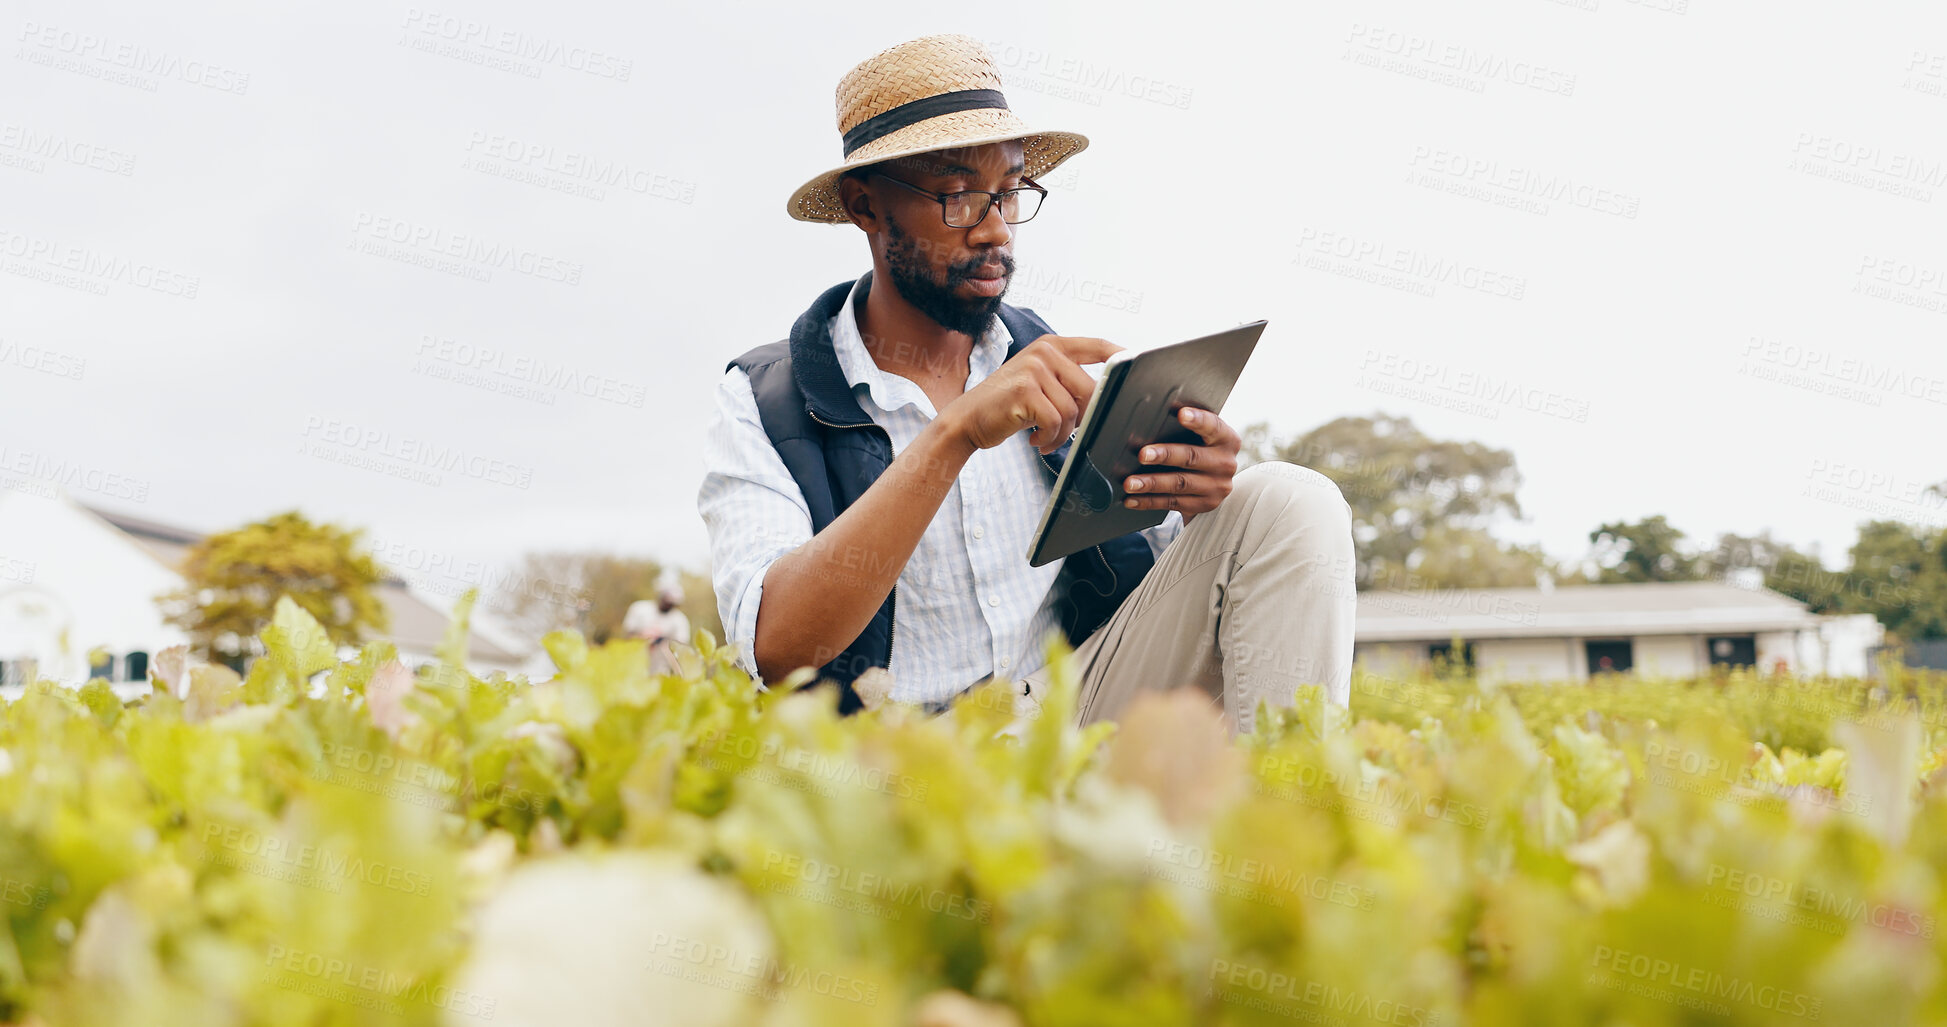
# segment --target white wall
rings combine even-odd
[[[1800,670],[1802,663],[1799,647],[1799,633],[1794,631],[1760,632],[1755,635],[1756,655],[1756,669],[1763,673],[1770,673],[1778,660],[1783,660],[1788,671],[1795,673]],[[1817,672],[1815,667],[1806,672]]]
[[[1755,633],[1757,669],[1768,674],[1781,657],[1792,673],[1860,677],[1870,674],[1869,649],[1882,643],[1885,629],[1869,614],[1823,618],[1817,630]],[[1579,681],[1587,679],[1584,638],[1554,638],[1482,640],[1473,642],[1477,671],[1482,679],[1498,681]],[[1708,673],[1709,665],[1704,634],[1635,636],[1633,640],[1633,671],[1646,676],[1685,677]],[[1367,673],[1390,677],[1406,676],[1428,665],[1425,642],[1359,643],[1354,657],[1362,662]]]
[[[64,497],[50,498],[22,491],[0,490],[0,563],[9,570],[0,584],[0,659],[35,659],[38,677],[77,682],[88,676],[87,652],[100,645],[119,657],[134,649],[153,654],[163,647],[187,642],[185,635],[164,622],[152,596],[181,586],[181,578],[134,540]]]
[[[1361,666],[1365,673],[1380,677],[1395,678],[1405,677],[1429,665],[1426,642],[1400,642],[1396,643],[1368,643],[1355,645],[1355,662]]]
[[[1699,663],[1700,635],[1653,635],[1633,638],[1633,670],[1643,676],[1671,677],[1688,677],[1702,672]]]
[[[1838,676],[1865,677],[1874,671],[1870,661],[1869,650],[1883,642],[1885,635],[1883,627],[1871,613],[1823,618],[1819,627],[1820,645],[1824,673]]]
[[[1575,679],[1574,669],[1569,659],[1570,647],[1567,640],[1560,638],[1482,640],[1474,643],[1475,662],[1479,678],[1492,681],[1565,681]]]

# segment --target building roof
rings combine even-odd
[[[375,591],[389,614],[389,628],[383,635],[404,651],[429,655],[443,639],[452,618],[411,592],[404,579],[388,575]],[[77,504],[134,539],[171,570],[178,572],[189,548],[205,536],[191,530],[84,504]],[[476,622],[469,634],[469,658],[509,665],[520,663],[524,657],[482,635]]]
[[[1359,594],[1355,634],[1358,642],[1467,640],[1497,638],[1590,637],[1709,633],[1749,633],[1813,628],[1822,620],[1799,601],[1764,588],[1751,588],[1715,581],[1483,589],[1429,589],[1414,591],[1372,591]]]

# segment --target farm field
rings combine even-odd
[[[1947,676],[1898,672],[1876,682],[1755,676],[1484,688],[1466,679],[1355,677],[1350,715],[1309,692],[1232,743],[1200,697],[1158,695],[1115,726],[1067,727],[1074,683],[1059,674],[1039,720],[1015,725],[1003,687],[983,688],[942,718],[891,707],[840,720],[823,694],[759,694],[705,634],[680,674],[650,677],[639,643],[590,648],[570,633],[547,640],[561,674],[546,684],[476,679],[450,662],[408,673],[383,643],[340,663],[305,614],[286,603],[246,681],[215,668],[167,669],[155,695],[126,705],[105,687],[32,686],[0,712],[0,1024],[506,1024],[839,1025],[1474,1024],[1947,1023],[1939,918],[1947,913]]]

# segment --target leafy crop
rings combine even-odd
[[[1757,677],[1486,688],[1464,680],[1357,678],[1350,715],[1310,689],[1233,741],[1200,696],[1162,695],[1134,706],[1119,726],[1069,727],[1075,686],[1063,655],[1039,719],[1017,724],[1005,685],[982,686],[942,717],[891,704],[842,720],[827,692],[760,691],[704,633],[679,674],[651,676],[639,642],[590,647],[569,632],[545,640],[560,673],[544,684],[464,672],[456,633],[441,662],[409,673],[384,642],[340,663],[308,614],[282,603],[249,677],[158,659],[156,694],[125,707],[104,685],[31,687],[0,714],[0,1022],[60,1024],[574,1024],[785,1025],[1447,1024],[1930,1023],[1947,1020],[1939,920],[1947,852],[1947,682],[1925,675],[1870,682]]]

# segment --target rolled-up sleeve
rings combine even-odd
[[[710,538],[713,583],[719,615],[730,643],[738,648],[738,663],[755,677],[754,640],[764,578],[773,561],[813,538],[811,515],[798,487],[763,428],[747,373],[735,367],[728,370],[715,391],[715,409],[704,443],[705,474],[697,501]]]

